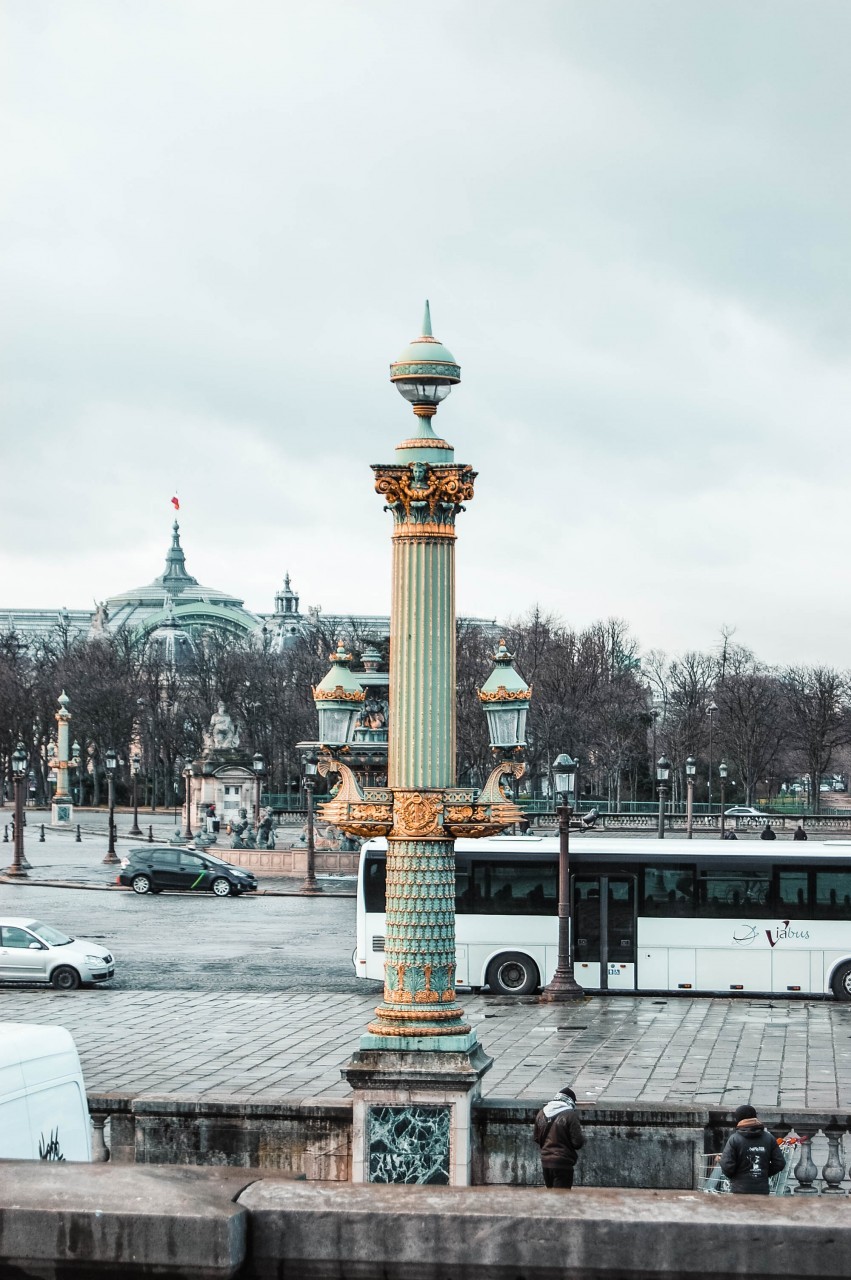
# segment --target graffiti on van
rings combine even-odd
[[[52,1131],[48,1140],[46,1142],[43,1132],[39,1139],[39,1159],[47,1161],[64,1161],[65,1158],[61,1151],[57,1127]]]

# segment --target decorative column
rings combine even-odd
[[[493,834],[521,817],[498,785],[502,774],[523,772],[515,758],[500,760],[480,795],[456,785],[455,519],[473,497],[474,470],[455,461],[453,447],[435,434],[430,423],[439,403],[460,380],[460,369],[450,352],[433,338],[427,302],[422,333],[391,367],[391,379],[413,407],[417,432],[397,447],[393,464],[374,466],[377,490],[393,517],[390,698],[387,788],[363,788],[338,752],[319,761],[320,772],[341,775],[336,797],[322,806],[323,817],[353,834],[388,836],[384,998],[344,1073],[354,1089],[353,1181],[469,1184],[470,1177],[470,1113],[482,1076],[491,1064],[457,1002],[455,989],[454,840],[457,836]]]
[[[71,758],[69,747],[70,730],[69,726],[71,717],[68,710],[69,700],[64,690],[58,698],[59,709],[55,716],[58,726],[56,750],[54,757],[48,761],[49,767],[56,771],[56,786],[51,805],[51,827],[67,828],[73,826],[73,805],[68,783],[69,767],[76,767],[78,761]]]

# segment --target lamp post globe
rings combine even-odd
[[[658,838],[663,839],[665,835],[665,802],[668,788],[667,784],[670,776],[670,763],[664,753],[657,762],[656,771],[656,777],[658,786],[659,798],[658,827]]]
[[[120,862],[115,851],[115,827],[114,818],[115,796],[115,772],[117,765],[117,755],[111,747],[106,753],[105,762],[107,773],[109,813],[109,837],[107,854],[103,860],[103,865],[114,865]]]
[[[11,757],[14,791],[14,834],[13,861],[6,871],[6,875],[17,878],[26,878],[27,874],[25,867],[23,831],[24,801],[24,787],[27,770],[27,754],[23,743],[19,742]]]

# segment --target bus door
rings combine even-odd
[[[583,873],[572,876],[572,903],[573,953],[575,978],[583,987],[613,990],[635,990],[636,956],[635,876]]]

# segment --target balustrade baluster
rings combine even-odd
[[[91,1117],[92,1125],[92,1162],[105,1162],[109,1160],[110,1154],[105,1141],[104,1127],[109,1115],[103,1113],[93,1113]]]
[[[844,1153],[842,1147],[842,1139],[843,1131],[839,1129],[825,1129],[825,1134],[827,1138],[829,1148],[827,1161],[822,1170],[823,1185],[822,1194],[835,1194],[842,1195],[846,1194],[841,1185],[845,1175]]]
[[[812,1158],[811,1149],[811,1144],[814,1134],[807,1135],[796,1129],[801,1147],[801,1154],[794,1170],[794,1174],[797,1184],[794,1194],[801,1195],[819,1195],[818,1189],[812,1185],[818,1174],[818,1169]]]

